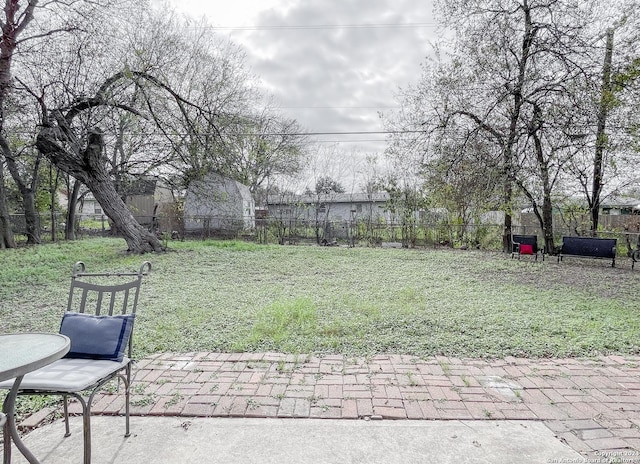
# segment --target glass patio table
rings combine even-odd
[[[15,421],[15,402],[21,381],[24,375],[47,365],[62,357],[69,351],[70,341],[66,336],[58,334],[42,333],[23,333],[21,334],[0,334],[0,382],[7,380],[14,379],[13,385],[5,399],[2,410],[4,416],[0,420],[5,422],[3,426],[4,440],[4,464],[9,464],[11,460],[11,440],[31,464],[38,464],[39,462],[27,448],[19,437]]]

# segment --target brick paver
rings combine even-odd
[[[640,462],[640,356],[608,356],[586,359],[524,359],[511,357],[495,360],[461,359],[438,356],[426,360],[411,356],[383,355],[368,357],[286,355],[277,353],[162,353],[136,362],[132,401],[132,413],[142,415],[175,415],[213,417],[261,417],[420,420],[494,420],[505,419],[542,421],[564,442],[588,458],[598,459],[603,456],[624,456],[628,462]],[[95,414],[121,414],[123,410],[122,396],[113,391],[106,391],[96,396],[93,409]]]

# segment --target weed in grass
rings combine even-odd
[[[239,242],[205,241],[172,241],[174,252],[150,256],[154,271],[144,280],[134,338],[134,357],[139,358],[156,352],[227,351],[275,351],[287,353],[338,354],[348,357],[394,353],[430,358],[440,354],[453,357],[558,356],[593,357],[609,353],[637,355],[640,336],[640,316],[636,310],[637,274],[604,266],[575,264],[528,266],[497,253],[459,253],[448,250],[411,251],[370,248],[278,247]],[[0,317],[5,332],[56,332],[67,296],[71,267],[76,260],[83,260],[91,272],[138,269],[141,257],[125,255],[122,238],[94,238],[2,252],[4,264],[0,270]]]
[[[157,398],[155,394],[146,394],[139,398],[135,398],[130,401],[130,404],[133,406],[140,407],[144,407],[149,406],[155,403],[156,399]]]
[[[409,371],[405,373],[408,379],[408,385],[411,386],[415,386],[419,385],[418,381],[417,380],[414,376],[414,373]]]
[[[248,337],[248,343],[252,346],[261,346],[267,343],[274,346],[279,351],[291,352],[308,351],[304,345],[299,345],[293,341],[298,340],[302,341],[316,334],[318,330],[318,324],[317,311],[313,301],[307,298],[298,298],[291,301],[277,301],[261,309],[257,315],[257,319]]]
[[[145,383],[141,383],[137,382],[139,383],[134,383],[132,388],[131,389],[133,394],[143,394],[146,390],[149,384]]]
[[[261,406],[260,404],[257,400],[253,398],[249,398],[248,400],[247,398],[247,407],[249,410],[253,410],[257,409]]]
[[[171,407],[176,405],[181,401],[183,397],[182,396],[179,392],[177,392],[172,395],[172,397],[165,403],[165,407]]]
[[[109,394],[113,394],[118,392],[119,390],[119,384],[120,382],[116,380],[109,382],[101,387],[101,391]]]
[[[15,403],[15,412],[18,419],[29,415],[46,407],[51,407],[55,406],[61,402],[61,397],[57,396],[51,396],[45,395],[41,396],[37,395],[30,395],[26,396],[17,396]],[[0,401],[4,401],[5,397],[8,392],[3,391],[0,395]]]

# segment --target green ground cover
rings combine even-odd
[[[135,331],[135,357],[157,352],[220,351],[274,351],[287,353],[365,355],[380,353],[399,353],[427,357],[439,354],[458,357],[551,356],[589,356],[603,353],[640,354],[640,272],[609,267],[605,261],[589,260],[534,262],[530,260],[513,260],[501,253],[439,249],[420,250],[295,246],[265,246],[239,242],[202,241],[170,242],[171,252],[140,257],[125,254],[123,240],[102,238],[2,251],[0,273],[0,318],[3,332],[36,331],[57,331],[67,295],[72,264],[79,259],[86,263],[88,271],[136,270],[144,259],[152,262],[152,274],[144,281]]]

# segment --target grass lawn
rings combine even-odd
[[[511,260],[507,255],[480,251],[383,249],[293,246],[264,246],[238,242],[199,241],[170,243],[172,251],[156,255],[132,256],[124,254],[125,243],[119,239],[90,239],[74,242],[0,251],[0,318],[3,332],[36,331],[57,331],[66,300],[73,262],[84,260],[88,272],[137,269],[143,260],[150,260],[154,269],[143,285],[135,332],[136,358],[153,352],[226,351],[274,351],[287,353],[365,355],[380,353],[399,353],[427,357],[439,354],[458,357],[551,356],[589,356],[603,353],[640,354],[640,272],[610,267],[606,261],[568,259],[559,265],[553,257],[544,262]]]

